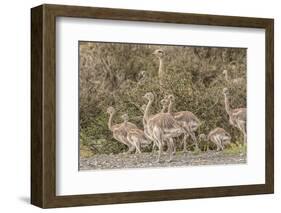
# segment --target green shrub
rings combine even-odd
[[[121,44],[103,43],[81,42],[80,47],[80,144],[91,148],[93,154],[102,153],[118,153],[127,150],[125,146],[113,139],[111,131],[107,127],[108,116],[105,110],[112,105],[117,111],[112,123],[121,123],[120,115],[127,112],[132,122],[142,129],[142,120],[143,112],[139,109],[147,102],[142,96],[147,92],[154,92],[155,100],[152,107],[152,113],[158,113],[161,108],[160,101],[166,94],[174,94],[175,100],[174,111],[188,110],[194,113],[202,123],[196,134],[204,133],[206,134],[216,127],[221,127],[231,134],[233,141],[243,141],[240,132],[229,124],[229,120],[225,110],[222,89],[228,87],[231,95],[230,103],[233,108],[246,107],[246,84],[237,86],[226,82],[222,73],[223,69],[228,69],[230,79],[241,77],[246,79],[246,49],[232,48],[209,48],[174,46],[168,46],[162,47],[166,53],[165,62],[164,90],[160,89],[158,77],[158,59],[152,56],[152,52],[161,46],[153,45]],[[146,71],[146,79],[139,82],[139,75],[140,71]]]

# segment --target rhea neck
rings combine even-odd
[[[174,101],[170,100],[168,108],[168,113],[172,113],[173,106],[173,102]]]
[[[167,108],[166,104],[165,106],[164,104],[161,110],[161,113],[165,113],[165,112]]]
[[[164,62],[162,57],[159,57],[159,64],[158,75],[160,82],[161,85],[162,83],[164,72]]]
[[[108,123],[108,127],[111,131],[112,129],[112,121],[114,113],[113,111],[112,114],[111,112],[109,118]]]
[[[225,75],[225,79],[228,83],[229,79],[228,72],[227,71],[223,74]]]
[[[230,115],[231,113],[231,109],[229,103],[229,99],[227,94],[224,94],[225,99],[224,97],[224,99],[226,112]]]
[[[160,77],[163,73],[164,69],[164,65],[163,58],[161,57],[159,57],[159,68],[158,73]]]
[[[150,114],[150,109],[153,101],[149,99],[149,100],[144,113],[144,121],[146,121],[147,122],[149,118]]]

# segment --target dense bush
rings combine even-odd
[[[118,111],[112,122],[117,123],[121,122],[120,115],[127,112],[130,117],[130,121],[142,128],[142,115],[141,106],[147,102],[142,96],[147,92],[154,92],[156,99],[151,110],[155,113],[161,109],[159,102],[166,94],[174,94],[175,98],[174,111],[188,110],[193,112],[202,122],[197,134],[204,133],[206,134],[215,127],[222,127],[232,135],[234,141],[242,141],[242,136],[240,132],[229,124],[228,117],[225,110],[222,89],[227,86],[230,91],[230,103],[232,108],[246,107],[246,83],[238,84],[227,83],[222,73],[224,69],[228,69],[229,79],[242,78],[246,79],[246,49],[238,48],[209,48],[203,47],[169,46],[105,43],[104,43],[80,42],[80,145],[89,148],[93,154],[98,153],[119,153],[127,148],[113,139],[112,134],[107,126],[108,116],[106,112],[107,107],[112,106]],[[160,89],[158,77],[158,59],[152,55],[153,50],[161,48],[165,51],[165,65],[164,90]],[[140,76],[141,71],[145,71],[145,77]]]

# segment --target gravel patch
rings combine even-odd
[[[226,154],[222,152],[208,151],[210,152],[203,152],[198,154],[188,153],[181,153],[179,152],[175,154],[172,161],[168,162],[169,157],[165,152],[161,157],[161,161],[156,163],[157,156],[157,152],[149,153],[128,154],[122,153],[113,155],[113,154],[108,155],[104,154],[100,154],[89,158],[80,158],[80,170],[91,170],[110,169],[133,168],[139,168],[162,167],[173,167],[188,166],[211,165],[217,165],[240,164],[246,164],[246,155],[240,154]]]

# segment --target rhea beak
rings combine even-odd
[[[157,50],[153,52],[152,55],[156,55],[157,54]]]

